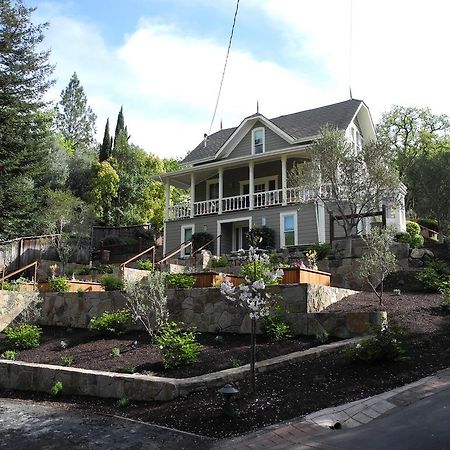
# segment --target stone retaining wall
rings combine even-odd
[[[10,324],[32,300],[36,298],[36,292],[20,292],[12,291],[0,290],[0,332]]]
[[[184,323],[188,326],[195,327],[201,332],[215,332],[250,333],[250,320],[244,309],[225,299],[218,288],[194,288],[192,289],[171,289],[167,290],[169,312],[173,320]],[[92,293],[44,293],[42,325],[49,325],[86,328],[91,318],[100,316],[104,311],[117,310],[126,307],[126,298],[121,292],[96,292]],[[307,314],[320,312],[328,306],[355,292],[349,290],[325,286],[306,284],[288,286],[273,286],[269,288],[274,295],[279,295],[283,298],[282,305],[287,320],[291,323],[294,333],[299,334],[317,334],[309,332],[314,326],[308,325]],[[139,330],[138,325],[133,326]]]
[[[193,392],[215,387],[220,388],[226,383],[236,381],[247,377],[249,372],[249,365],[224,370],[195,377],[179,379],[158,377],[136,374],[123,374],[88,370],[76,368],[5,360],[0,359],[0,388],[26,391],[45,392],[49,393],[51,388],[58,380],[63,383],[62,394],[73,395],[82,395],[106,398],[115,398],[119,399],[125,397],[130,400],[151,401],[168,401]],[[255,363],[257,372],[267,372],[296,361],[315,358],[319,356],[359,342],[361,338],[356,338],[345,341],[337,342],[306,350],[276,357]]]

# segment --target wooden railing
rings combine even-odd
[[[249,207],[249,198],[250,198],[249,194],[243,194],[245,195],[241,195],[223,198],[223,212],[227,212],[241,210],[250,208]]]
[[[34,275],[32,279],[33,287],[34,290],[36,288],[37,278],[38,261],[34,261],[34,262],[27,265],[7,275],[6,276],[3,269],[2,277],[0,280],[0,286],[2,290],[3,288],[3,282],[7,279],[22,272],[31,268],[32,267],[34,267]]]
[[[209,241],[204,245],[202,246],[198,249],[193,252],[191,256],[193,256],[198,253],[202,250],[204,249],[214,242],[222,237],[222,235],[220,234]]]
[[[125,267],[126,265],[142,256],[147,253],[152,252],[152,267],[155,268],[155,253],[156,247],[154,244],[152,247],[148,248],[145,250],[136,255],[122,263],[121,262],[120,268],[122,272]]]
[[[212,214],[218,213],[219,209],[219,201],[218,199],[214,199],[212,200],[208,200],[194,203],[194,216]]]
[[[164,256],[161,260],[157,262],[157,267],[159,266],[178,253],[179,253],[188,247],[191,247],[191,253],[192,251],[192,241],[185,241],[177,246]]]

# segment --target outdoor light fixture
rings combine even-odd
[[[207,225],[203,225],[203,232],[207,232]]]
[[[237,414],[231,403],[233,396],[239,393],[239,390],[234,387],[230,384],[225,384],[219,391],[223,396],[225,400],[225,402],[223,410],[224,415],[228,417],[233,418],[237,416]]]

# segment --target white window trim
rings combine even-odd
[[[254,185],[265,183],[266,187],[266,190],[268,190],[269,182],[271,181],[275,181],[275,190],[279,190],[279,185],[278,181],[279,177],[278,175],[274,175],[274,176],[258,178],[254,179]],[[244,186],[249,184],[249,180],[244,180],[240,181],[240,195],[243,195],[243,190]]]
[[[298,219],[297,210],[291,210],[284,212],[280,213],[280,247],[282,248],[286,248],[285,242],[284,225],[284,217],[287,216],[294,216],[294,245],[297,246],[298,244]]]
[[[216,236],[222,235],[221,234],[221,226],[224,222],[225,223],[244,221],[248,221],[249,225],[249,229],[252,229],[252,225],[253,217],[251,216],[248,216],[244,217],[238,217],[231,219],[218,220],[217,223],[217,232]],[[220,251],[221,253],[221,240],[219,237],[218,241],[218,245],[216,245],[216,254],[217,256],[221,256]],[[233,237],[233,231],[232,233],[232,239]]]
[[[217,179],[206,180],[206,200],[211,200],[210,195],[210,186],[214,184],[219,184],[219,178],[215,178]]]
[[[265,152],[265,128],[263,127],[260,127],[252,129],[252,133],[251,137],[252,141],[251,140],[252,150],[252,155],[255,155],[255,133],[258,131],[262,131],[262,152],[257,154],[264,154]]]
[[[180,243],[181,245],[185,240],[185,230],[191,228],[192,228],[192,236],[195,232],[195,224],[193,223],[189,223],[191,224],[186,224],[181,226]],[[186,257],[190,256],[185,253],[186,248],[184,248],[180,251],[181,257]],[[192,247],[191,249],[191,254],[192,252]]]

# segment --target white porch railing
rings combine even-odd
[[[249,194],[246,194],[242,195],[223,198],[223,212],[227,212],[241,210],[250,208],[249,207]]]
[[[315,199],[316,195],[315,191],[301,188],[286,188],[286,201],[283,202],[283,189],[254,193],[253,200],[253,205],[255,209],[264,207],[277,206],[284,204],[303,203],[307,203]],[[222,198],[222,213],[243,210],[248,210],[250,206],[250,194]],[[219,210],[219,199],[194,202],[194,216],[199,216],[213,214],[218,214]],[[190,217],[191,211],[190,202],[169,207],[169,220],[176,220]]]
[[[184,203],[176,205],[170,206],[169,206],[168,210],[169,220],[175,220],[185,218],[190,216],[190,203]]]
[[[282,204],[282,191],[280,188],[279,190],[275,190],[263,192],[259,192],[254,194],[254,208],[258,208],[262,207],[279,205]]]
[[[214,200],[209,200],[197,202],[194,203],[194,216],[203,215],[218,213],[219,209],[219,201],[216,199],[212,199]]]

